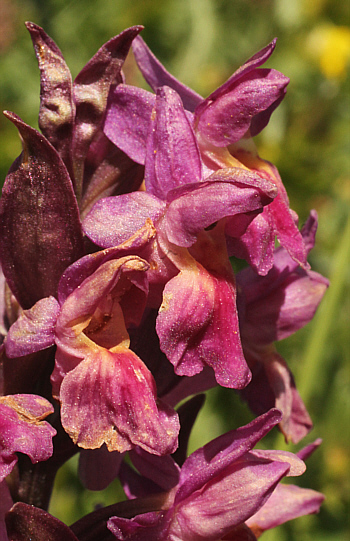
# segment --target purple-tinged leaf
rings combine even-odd
[[[132,41],[142,29],[142,26],[135,26],[126,30],[103,45],[86,65],[74,80],[73,89],[76,108],[76,115],[73,139],[73,160],[75,183],[75,187],[79,200],[81,195],[84,171],[84,163],[90,145],[102,125],[106,109],[108,96],[111,86],[117,85],[123,82],[121,72],[122,67],[131,45]]]
[[[77,204],[67,170],[57,152],[41,134],[26,124],[18,117],[10,112],[5,114],[17,127],[23,141],[23,151],[10,170],[3,189],[0,205],[0,255],[3,271],[10,288],[24,310],[30,308],[40,299],[51,295],[56,296],[59,279],[66,267],[81,256],[83,252],[82,233]]]
[[[203,99],[202,97],[191,89],[180,82],[172,75],[168,72],[151,51],[140,36],[137,36],[133,42],[132,47],[139,68],[145,79],[155,93],[159,87],[167,86],[175,90],[180,95],[184,108],[189,111],[194,111],[196,107]]]
[[[178,465],[182,466],[186,459],[188,454],[188,444],[192,429],[199,413],[205,402],[205,394],[197,394],[180,406],[177,411],[179,416],[181,429],[179,435],[179,444],[178,448],[172,456]]]
[[[200,182],[202,177],[202,166],[200,154],[195,136],[178,94],[167,86],[157,90],[156,103],[149,130],[145,167],[145,183],[147,191],[165,201],[169,191],[185,184]]]
[[[57,301],[54,297],[49,297],[39,300],[30,310],[24,310],[15,323],[10,328],[6,340],[6,355],[9,357],[21,357],[52,346],[55,342],[55,326],[59,311],[59,305]]]
[[[6,524],[9,541],[79,541],[68,526],[42,509],[18,501],[6,515]]]
[[[140,164],[144,164],[146,156],[146,142],[148,134],[152,111],[157,97],[144,89],[121,84],[110,93],[108,102],[106,118],[104,125],[104,132],[109,139],[132,159]]]
[[[60,50],[51,38],[36,24],[28,22],[26,26],[31,35],[40,70],[41,80],[40,105],[39,118],[39,126],[43,134],[56,149],[64,162],[69,172],[72,173],[72,158],[71,153],[72,135],[75,113],[75,106],[72,95],[72,81],[71,74]]]

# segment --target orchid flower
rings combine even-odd
[[[235,72],[228,80],[205,99],[175,79],[156,58],[139,35],[133,42],[133,49],[138,65],[146,80],[154,91],[166,85],[174,89],[180,96],[194,130],[203,161],[207,169],[213,171],[229,167],[238,167],[257,172],[260,179],[268,179],[278,187],[278,194],[273,203],[265,207],[262,214],[257,216],[247,228],[244,234],[229,243],[230,254],[245,259],[261,274],[265,275],[272,266],[275,235],[296,262],[307,268],[306,251],[296,224],[296,214],[290,209],[287,194],[276,168],[259,157],[251,138],[262,130],[268,122],[273,110],[277,107],[284,97],[289,79],[273,69],[265,69],[259,68],[271,55],[275,47],[276,40],[257,53]],[[155,98],[152,93],[120,84],[111,94],[104,129],[105,133],[116,146],[124,150],[131,158],[139,163],[145,163],[147,126]]]
[[[195,136],[180,99],[175,91],[165,87],[158,90],[147,141],[145,176],[146,193],[142,191],[99,200],[86,217],[83,226],[88,237],[99,246],[110,247],[119,245],[151,219],[157,232],[156,243],[148,259],[150,263],[149,280],[151,284],[160,284],[165,289],[157,320],[157,330],[161,348],[175,367],[176,374],[190,376],[197,375],[207,364],[214,369],[219,384],[240,389],[251,379],[242,352],[239,337],[234,276],[228,259],[224,232],[226,226],[235,231],[235,236],[243,233],[257,212],[261,212],[263,206],[271,202],[276,193],[274,185],[248,170],[237,168],[221,169],[203,180],[202,163]],[[206,230],[217,223],[213,230]]]
[[[271,410],[247,425],[217,438],[196,451],[188,457],[180,469],[174,462],[172,467],[168,456],[159,459],[160,465],[156,467],[157,457],[147,459],[140,450],[136,464],[144,476],[168,489],[167,497],[163,498],[162,509],[126,519],[115,516],[109,520],[108,527],[119,541],[145,541],[151,539],[177,541],[217,541],[221,539],[242,539],[239,535],[248,529],[246,523],[262,524],[258,512],[264,517],[264,509],[278,488],[285,496],[285,501],[296,502],[293,511],[283,504],[283,512],[273,498],[270,508],[275,508],[279,515],[275,519],[276,525],[295,516],[300,516],[303,512],[300,507],[296,510],[299,493],[293,494],[293,490],[278,484],[283,477],[301,475],[305,470],[305,465],[301,459],[291,453],[278,451],[253,450],[254,445],[276,424],[282,419],[279,410]],[[323,499],[321,494],[306,490],[303,494],[304,511],[317,512]],[[252,534],[243,539],[255,539]]]

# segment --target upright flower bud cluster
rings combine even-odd
[[[277,424],[287,440],[298,443],[313,426],[286,362],[273,345],[310,322],[328,285],[326,278],[311,270],[306,257],[314,245],[318,219],[314,210],[301,230],[276,167],[258,156],[252,138],[266,126],[272,113],[285,96],[288,79],[276,70],[260,68],[275,49],[276,39],[241,66],[223,85],[205,99],[170,75],[139,36],[142,26],[131,27],[104,44],[73,81],[58,45],[36,24],[26,23],[37,55],[41,78],[39,133],[13,113],[4,112],[20,133],[24,150],[11,167],[5,182],[0,203],[1,319],[0,476],[0,540],[35,539],[94,541],[112,539],[138,541],[255,540],[264,531],[293,518],[318,511],[324,496],[311,490],[279,484],[283,477],[303,474],[304,460],[319,445],[319,440],[296,455],[288,452],[253,450],[256,443]],[[69,528],[46,512],[57,468],[77,452],[80,456],[79,473],[86,488],[102,490],[118,475],[128,500],[85,516]],[[234,429],[187,456],[188,437],[203,402],[203,391],[218,385],[237,391],[259,417],[244,427]],[[121,68],[131,46],[140,70],[153,92],[126,85]],[[235,275],[231,258],[244,259],[246,267]]]

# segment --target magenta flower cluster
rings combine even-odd
[[[321,442],[317,440],[297,453],[253,448],[277,424],[288,442],[299,443],[313,425],[286,362],[273,345],[310,322],[328,285],[326,278],[311,270],[306,257],[314,245],[318,219],[314,210],[301,230],[276,167],[258,156],[252,137],[262,131],[285,95],[289,80],[276,70],[260,68],[275,49],[276,39],[251,58],[222,85],[205,99],[170,75],[139,36],[142,26],[131,27],[105,44],[73,80],[58,46],[35,24],[27,23],[39,64],[41,80],[39,132],[12,113],[4,112],[22,137],[23,151],[8,171],[0,204],[1,317],[0,476],[0,540],[100,541],[113,539],[136,541],[254,541],[266,530],[296,517],[318,511],[324,496],[312,490],[279,483],[286,476],[298,476],[305,471],[304,461]],[[101,490],[118,476],[128,499],[94,511],[69,527],[47,512],[56,472],[69,458],[79,453],[79,478],[90,490]],[[258,417],[244,427],[235,428],[187,456],[188,437],[204,399],[203,391],[218,385],[237,391]],[[131,46],[139,68],[153,92],[125,84],[122,67]],[[234,274],[233,261],[244,261],[243,270]]]

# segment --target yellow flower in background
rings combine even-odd
[[[307,50],[316,61],[323,75],[328,79],[341,79],[345,77],[350,57],[350,29],[345,26],[336,26],[328,24],[316,27],[309,35],[307,43]]]

